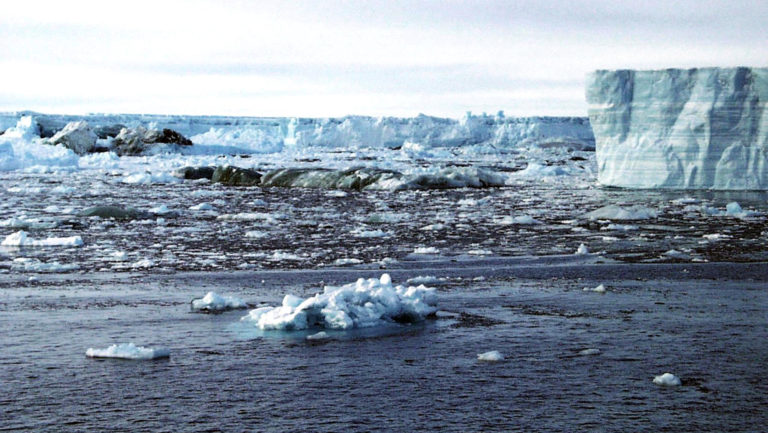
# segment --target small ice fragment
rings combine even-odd
[[[313,334],[307,336],[306,339],[309,340],[321,340],[326,339],[328,338],[328,334],[324,331],[320,331],[320,332]]]
[[[577,255],[585,255],[589,254],[589,251],[586,245],[582,243],[583,244],[580,244],[578,248],[574,254]]]
[[[268,235],[266,232],[254,230],[252,231],[248,231],[244,234],[246,238],[258,239],[267,237]]]
[[[666,386],[678,386],[682,384],[680,378],[670,373],[664,373],[663,375],[657,376],[653,379],[653,383],[657,385]]]
[[[335,260],[333,264],[336,266],[354,265],[363,263],[363,261],[359,259],[355,258],[340,258]]]
[[[203,298],[195,299],[191,302],[191,308],[193,311],[214,312],[220,312],[232,309],[246,308],[247,304],[240,299],[232,296],[226,296],[220,295],[214,292],[208,292]]]
[[[149,212],[158,215],[166,215],[170,213],[171,213],[171,211],[167,206],[163,204],[164,205],[157,206],[150,209]]]
[[[592,288],[588,288],[588,287],[583,288],[583,291],[590,291],[600,293],[604,293],[607,291],[606,290],[603,284],[601,284],[596,287]]]
[[[127,254],[123,251],[116,251],[110,254],[111,260],[116,261],[124,261],[128,260]]]
[[[601,353],[600,349],[593,348],[589,348],[589,349],[580,350],[578,354],[582,356],[587,356],[596,355]]]
[[[54,237],[41,240],[35,240],[29,237],[26,232],[22,230],[7,236],[0,245],[12,247],[56,247],[79,246],[83,246],[83,241],[81,237],[77,236],[56,238]]]
[[[115,358],[122,359],[145,360],[162,358],[166,358],[170,356],[170,351],[166,348],[148,348],[137,346],[133,342],[129,343],[114,344],[105,349],[99,349],[89,348],[86,352],[86,356],[94,358]]]
[[[438,249],[434,247],[418,247],[414,249],[414,253],[417,254],[439,254],[439,249]]]
[[[542,222],[528,215],[520,215],[515,217],[507,216],[497,222],[500,225],[531,225],[542,224]]]
[[[729,216],[739,216],[743,214],[743,210],[739,203],[737,202],[731,202],[726,205],[726,215]]]
[[[189,209],[192,210],[201,211],[214,210],[215,208],[210,204],[206,202],[204,202],[190,207]]]
[[[504,360],[504,356],[498,351],[492,351],[487,352],[476,355],[479,361],[490,362],[496,362]]]

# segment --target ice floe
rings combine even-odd
[[[62,264],[57,261],[47,262],[43,262],[37,259],[22,257],[14,258],[11,267],[12,270],[20,272],[32,272],[49,273],[68,272],[75,271],[80,269],[79,265],[75,264]]]
[[[673,374],[669,373],[665,373],[654,377],[653,382],[654,384],[664,386],[678,386],[682,383],[679,377],[678,377]]]
[[[485,352],[477,355],[478,361],[489,362],[497,362],[501,361],[505,359],[503,355],[498,351],[494,350],[494,351]]]
[[[75,247],[84,245],[81,236],[61,237],[53,237],[40,240],[31,239],[26,232],[22,230],[7,236],[0,245],[7,247]]]
[[[587,287],[583,288],[583,291],[587,291],[599,293],[605,293],[606,291],[606,289],[603,284],[601,284],[595,287]]]
[[[208,292],[203,298],[191,300],[191,310],[199,312],[220,312],[228,310],[247,308],[247,304],[239,298],[232,296],[224,295],[220,295],[214,292]]]
[[[606,220],[640,220],[656,218],[658,214],[656,210],[641,206],[634,206],[626,208],[614,205],[608,205],[590,212],[583,216],[591,220],[603,219]]]
[[[162,347],[156,348],[148,348],[137,346],[133,342],[127,343],[114,344],[105,349],[88,348],[86,352],[86,356],[94,358],[112,358],[136,360],[148,360],[162,358],[166,358],[170,356],[170,350]]]
[[[436,312],[437,297],[434,289],[422,285],[406,287],[401,285],[393,285],[389,274],[384,274],[378,279],[359,279],[355,282],[338,287],[326,286],[324,292],[305,299],[291,295],[286,295],[280,307],[264,307],[251,310],[242,320],[251,323],[263,330],[299,330],[315,328],[334,329],[341,330],[377,326],[393,322],[404,323],[419,321]]]
[[[440,252],[439,248],[433,247],[418,247],[414,249],[413,253],[416,254],[430,255],[439,254]]]
[[[542,224],[542,222],[528,215],[521,215],[513,217],[511,216],[506,216],[497,222],[497,224],[502,225],[529,225]]]

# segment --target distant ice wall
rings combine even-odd
[[[588,75],[586,90],[590,122],[595,135],[598,166],[598,181],[604,185],[637,188],[723,189],[739,190],[768,188],[768,68],[726,68],[672,69],[650,71],[600,70]]]
[[[584,149],[594,149],[594,138],[587,118],[579,117],[506,117],[502,115],[467,115],[458,120],[421,115],[409,118],[354,116],[321,119],[303,118],[269,118],[206,116],[93,114],[82,116],[55,115],[21,112],[17,113],[0,113],[0,128],[14,126],[22,115],[32,115],[39,124],[41,135],[50,136],[71,121],[85,120],[93,127],[120,124],[131,127],[141,126],[173,129],[192,139],[195,144],[236,148],[245,151],[265,153],[279,152],[285,148],[322,147],[381,147],[396,148],[411,142],[430,147],[447,147],[481,145],[503,148],[524,145],[554,146],[563,145]]]

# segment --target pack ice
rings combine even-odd
[[[600,70],[588,75],[586,90],[590,121],[595,135],[598,167],[598,181],[604,185],[634,188],[716,189],[727,190],[768,189],[768,112],[765,108],[768,97],[768,68],[735,67],[730,68],[669,69],[646,71],[618,70]]]

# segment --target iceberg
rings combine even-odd
[[[262,330],[274,330],[295,331],[315,328],[341,330],[378,326],[390,323],[408,323],[420,321],[436,312],[436,297],[435,290],[422,285],[406,287],[401,285],[393,285],[389,274],[383,274],[380,278],[360,279],[355,282],[338,287],[326,286],[323,293],[304,299],[290,294],[285,296],[280,306],[253,309],[240,320],[252,323]]]
[[[598,167],[598,181],[603,185],[633,188],[709,189],[728,190],[766,190],[768,185],[768,68],[724,68],[672,69],[644,71],[622,70],[598,70],[587,77],[586,92],[590,120],[595,136]]]

